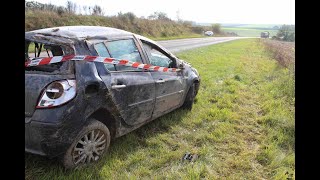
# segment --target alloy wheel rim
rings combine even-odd
[[[92,130],[83,136],[77,143],[74,147],[72,153],[73,161],[75,165],[81,164],[85,164],[89,163],[93,161],[97,161],[99,159],[106,147],[106,137],[104,133],[100,130]]]

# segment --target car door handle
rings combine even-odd
[[[157,83],[164,83],[166,81],[162,79],[160,79],[155,82]]]
[[[125,85],[112,85],[112,89],[118,89],[125,88],[127,86]]]

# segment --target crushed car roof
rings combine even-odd
[[[115,28],[98,26],[61,26],[63,27],[58,27],[48,28],[31,31],[25,33],[26,37],[28,36],[32,36],[36,34],[46,35],[51,36],[55,36],[68,38],[75,39],[89,39],[97,37],[102,37],[107,38],[117,36],[125,36],[132,35],[133,33]]]

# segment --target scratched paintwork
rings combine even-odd
[[[182,106],[184,102],[187,92],[192,84],[196,82],[196,91],[199,89],[200,79],[198,72],[185,62],[179,59],[155,42],[141,36],[126,31],[103,27],[76,26],[66,27],[51,28],[26,32],[25,37],[26,41],[33,41],[41,43],[57,45],[61,46],[65,54],[86,55],[98,56],[92,45],[97,42],[129,38],[133,38],[141,55],[143,63],[149,64],[149,60],[140,40],[147,41],[164,50],[162,51],[169,56],[175,61],[175,65],[185,67],[179,72],[170,72],[134,71],[110,72],[104,67],[103,63],[95,62],[64,62],[60,68],[53,72],[32,71],[26,67],[25,76],[25,150],[32,153],[52,157],[63,155],[83,126],[87,124],[90,118],[94,118],[104,123],[109,129],[113,138],[121,136],[157,118]],[[63,79],[75,79],[77,92],[76,97],[68,103],[57,107],[46,109],[34,109],[44,88],[49,84],[54,81]],[[112,86],[121,84],[126,85],[124,89],[113,89]],[[156,83],[160,79],[166,80],[164,83]]]

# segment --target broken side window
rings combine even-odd
[[[25,43],[25,61],[48,57],[58,56],[62,56],[66,55],[64,52],[62,47],[58,45],[52,44],[45,44],[43,43],[30,41],[26,40]],[[25,68],[26,71],[38,71],[51,72],[60,71],[65,69],[66,70],[68,69],[67,64],[69,63],[60,62],[58,63],[43,65],[28,67]]]

